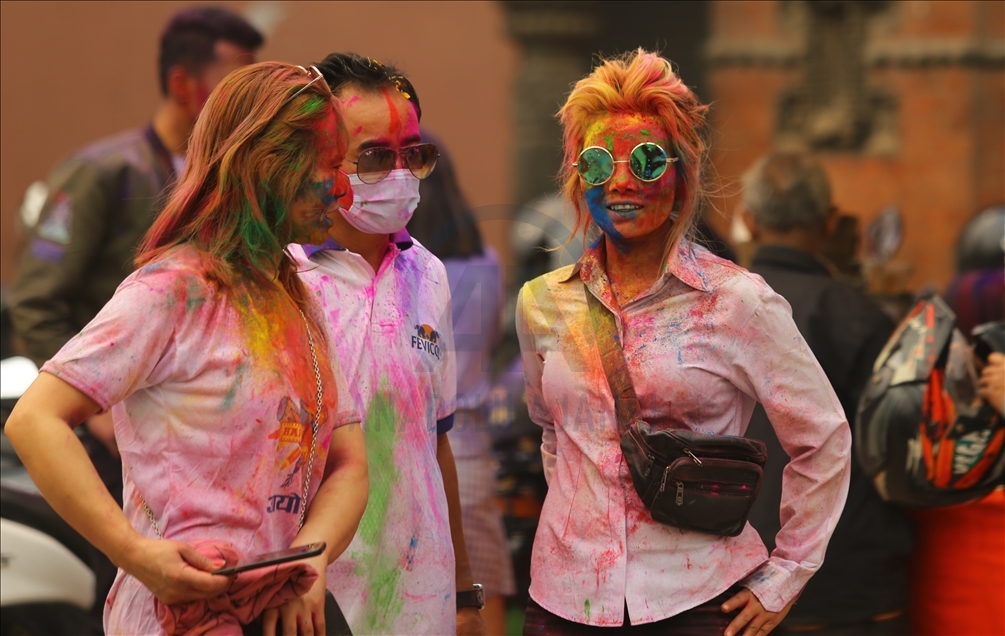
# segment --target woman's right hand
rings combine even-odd
[[[217,562],[200,553],[187,543],[140,537],[127,548],[121,568],[138,580],[163,602],[169,605],[216,596],[226,591],[231,583],[231,577],[211,574],[210,570],[219,569],[225,565],[221,560]]]

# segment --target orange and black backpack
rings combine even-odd
[[[956,317],[942,299],[936,296],[920,302],[902,321],[875,363],[873,374],[859,404],[856,422],[855,448],[861,464],[885,500],[911,507],[929,507],[955,505],[980,498],[1005,482],[1005,419],[977,395],[978,376],[975,352],[985,360],[989,352],[1005,350],[1005,323],[984,324],[974,330],[975,347],[971,347],[955,327]]]

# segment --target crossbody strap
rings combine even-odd
[[[620,433],[624,433],[630,423],[641,417],[640,403],[634,389],[625,358],[623,349],[619,341],[615,317],[591,291],[584,285],[584,290],[603,366],[615,404],[616,414]]]

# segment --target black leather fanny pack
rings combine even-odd
[[[617,328],[614,315],[583,285],[605,372],[614,398],[620,433],[620,445],[629,469],[635,489],[655,520],[666,525],[723,536],[737,536],[742,532],[754,501],[759,493],[767,451],[763,442],[738,436],[703,435],[684,429],[653,430],[640,416],[641,409],[629,375],[623,351],[616,336]]]

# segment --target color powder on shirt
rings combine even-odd
[[[398,426],[398,418],[387,389],[383,387],[374,397],[370,404],[364,428],[370,474],[370,491],[368,505],[359,526],[358,533],[363,542],[372,546],[378,543],[384,526],[392,492],[398,481],[399,475],[394,463],[394,455]],[[365,618],[366,633],[378,633],[386,631],[392,620],[402,609],[403,601],[397,591],[397,585],[401,572],[399,565],[389,554],[376,553],[371,563],[361,566],[367,570],[365,577],[368,581]]]

